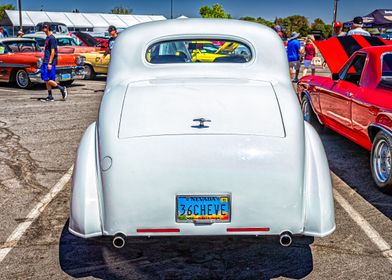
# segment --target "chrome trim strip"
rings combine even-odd
[[[23,64],[14,64],[0,63],[0,67],[2,68],[5,67],[3,68],[7,67],[14,68],[12,67],[17,68],[28,68],[32,67],[31,65]]]

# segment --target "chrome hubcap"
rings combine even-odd
[[[309,104],[307,98],[303,101],[301,108],[303,113],[304,120],[308,122],[310,118],[310,111]]]
[[[373,169],[378,181],[382,183],[386,182],[390,176],[391,172],[391,153],[389,144],[383,139],[379,141],[378,141],[374,150],[373,161]]]
[[[17,74],[17,79],[18,85],[20,85],[22,87],[26,87],[28,83],[28,77],[26,72],[24,71],[19,71]]]

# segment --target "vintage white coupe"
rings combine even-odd
[[[74,168],[69,229],[74,235],[85,238],[112,235],[114,247],[122,247],[129,236],[236,235],[278,235],[283,246],[291,245],[293,235],[324,237],[335,230],[334,206],[330,174],[324,150],[318,135],[310,125],[305,123],[288,74],[288,64],[283,43],[273,30],[258,24],[234,20],[180,19],[141,24],[123,31],[116,41],[112,56],[107,83],[97,121],[89,126],[81,141]],[[205,62],[197,62],[191,57],[198,53],[208,52],[199,41],[231,47]],[[235,49],[239,47],[244,51],[242,55]]]

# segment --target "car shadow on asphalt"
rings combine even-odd
[[[86,240],[70,234],[67,221],[63,229],[60,240],[59,253],[61,269],[70,276],[78,278],[91,276],[102,279],[240,279],[269,279],[281,276],[296,279],[306,277],[313,269],[313,260],[310,245],[315,239],[307,237],[297,237],[292,245],[286,248],[279,245],[277,237],[245,237],[241,236],[225,237],[182,237],[128,238],[125,247],[121,249],[114,249],[109,238],[92,239]]]
[[[370,169],[370,152],[366,150],[342,136],[327,128],[324,128],[320,135],[325,148],[331,170],[347,184],[382,213],[390,219],[392,219],[392,196],[383,193],[378,189],[373,180]]]

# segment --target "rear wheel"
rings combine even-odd
[[[307,96],[306,95],[302,95],[304,96],[301,99],[301,108],[303,115],[305,121],[309,123],[314,127],[317,132],[321,132],[323,129],[323,125],[319,122],[317,117],[312,108],[309,100]]]
[[[371,153],[371,160],[370,158],[372,176],[376,184],[381,191],[385,193],[392,194],[392,176],[391,155],[392,141],[392,137],[386,133],[380,130],[377,134],[373,142]]]
[[[85,66],[85,75],[84,79],[88,80],[93,79],[96,77],[96,74],[92,66],[87,64]]]
[[[22,89],[26,89],[31,88],[33,84],[32,84],[30,80],[27,72],[23,69],[20,69],[16,71],[15,76],[15,81],[17,86]]]

